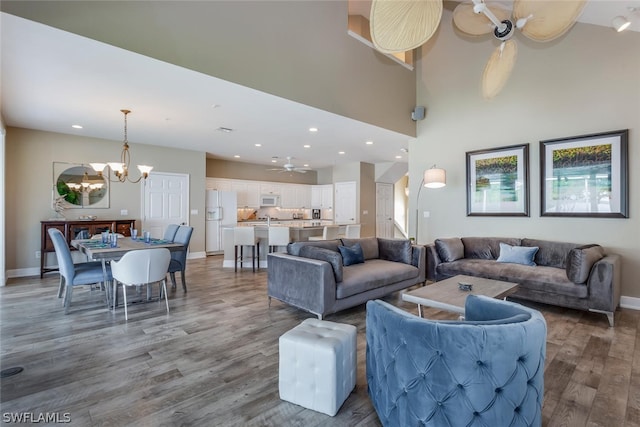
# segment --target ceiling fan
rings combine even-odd
[[[266,170],[273,171],[277,171],[281,173],[284,172],[290,172],[305,173],[312,169],[305,167],[297,167],[292,163],[293,157],[288,156],[287,158],[286,156],[286,163],[280,168],[276,168],[268,169]]]
[[[565,33],[573,26],[586,4],[586,0],[543,1],[539,0],[514,0],[512,13],[503,3],[488,4],[481,0],[460,3],[453,11],[453,22],[457,29],[468,35],[479,36],[491,33],[502,42],[493,52],[484,70],[482,84],[483,96],[487,99],[491,99],[499,93],[508,79],[516,59],[517,51],[515,41],[510,39],[517,28],[525,36],[533,41],[546,42],[556,39]],[[428,41],[435,32],[441,20],[443,5],[442,0],[373,0],[370,15],[371,37],[377,49],[385,53],[399,53],[416,48]]]

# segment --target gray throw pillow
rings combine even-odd
[[[586,283],[592,268],[595,263],[604,257],[604,249],[599,245],[585,245],[572,249],[568,254],[566,266],[566,271],[568,279],[577,284]]]
[[[411,264],[412,256],[412,248],[410,240],[398,239],[388,239],[378,238],[379,256],[380,259]]]
[[[342,256],[339,252],[335,252],[331,250],[309,245],[300,248],[300,256],[302,257],[320,260],[330,263],[333,269],[335,280],[337,282],[342,282],[343,278],[343,263]]]
[[[464,245],[460,238],[447,238],[443,239],[435,239],[435,246],[437,253],[439,257],[442,262],[452,262],[456,260],[464,258]]]
[[[536,266],[534,258],[539,249],[538,247],[534,247],[512,246],[504,243],[500,243],[500,255],[496,261],[503,263],[512,263],[530,266]]]
[[[379,257],[378,239],[375,237],[369,237],[365,238],[361,238],[351,239],[343,238],[341,243],[345,246],[350,247],[359,242],[363,251],[365,261],[371,259],[378,259]]]

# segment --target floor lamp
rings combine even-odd
[[[443,188],[446,184],[446,172],[444,169],[436,168],[434,164],[430,169],[425,170],[423,176],[418,192],[416,202],[416,244],[418,244],[419,234],[419,207],[420,197],[421,191],[423,187],[430,188]]]

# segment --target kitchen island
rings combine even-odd
[[[272,227],[289,227],[290,231],[290,238],[292,242],[304,241],[308,241],[310,236],[322,236],[323,232],[324,226],[320,225],[304,225],[307,221],[287,221],[280,224],[271,224]],[[250,226],[255,228],[256,232],[256,236],[260,239],[259,246],[260,253],[259,268],[267,268],[267,257],[269,245],[268,240],[268,227],[266,221],[245,221],[238,223],[238,226]],[[234,248],[233,227],[225,227],[223,230],[224,256],[223,267],[234,268],[234,259],[235,253]],[[251,267],[250,251],[245,250],[245,254],[249,254],[249,256],[245,256],[244,267]],[[280,246],[275,249],[280,252],[286,251],[286,247]]]

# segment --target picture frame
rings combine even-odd
[[[90,165],[85,164],[62,162],[53,162],[52,203],[62,209],[78,209],[89,208],[94,209],[109,208],[110,204],[110,184],[108,179],[108,175],[98,175]],[[83,181],[89,186],[83,188]]]
[[[529,144],[522,144],[489,149],[466,152],[467,190],[467,216],[529,216]]]
[[[540,141],[541,216],[571,217],[628,218],[629,213],[628,158],[628,129],[600,133]]]

